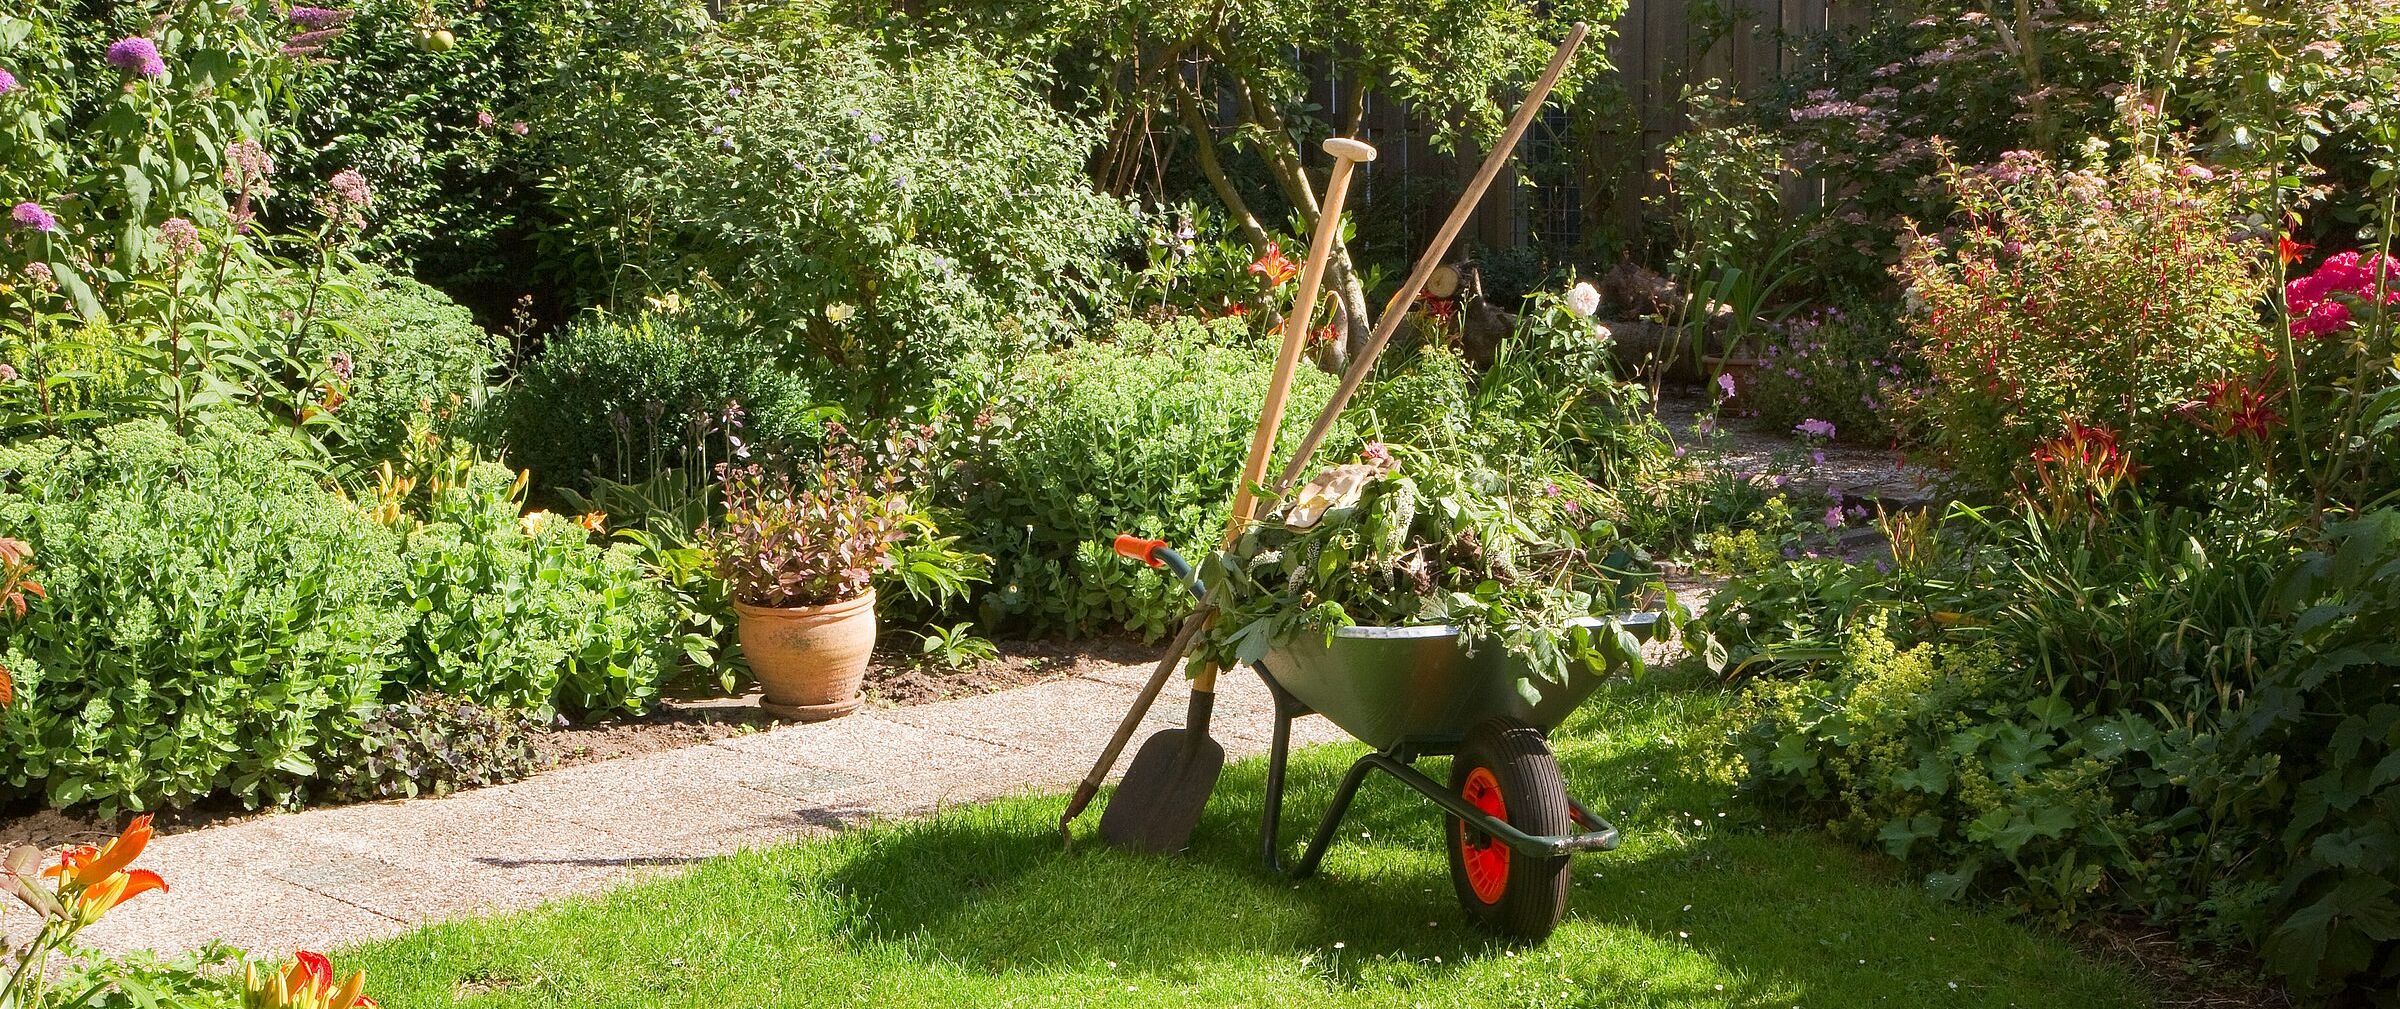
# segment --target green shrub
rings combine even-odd
[[[1026,362],[1006,393],[967,435],[956,503],[965,524],[944,527],[962,536],[962,547],[994,557],[990,586],[978,601],[985,628],[1084,635],[1119,628],[1154,637],[1164,634],[1191,606],[1183,586],[1113,554],[1108,542],[1120,532],[1162,538],[1195,557],[1222,539],[1233,490],[1273,368],[1272,351],[1254,345],[1226,346],[1241,323],[1230,320],[1204,325],[1188,321],[1169,323],[1164,330],[1133,322],[1121,328],[1126,343],[1094,342],[1038,356]],[[1286,458],[1331,392],[1332,378],[1304,367],[1295,383],[1278,458]]]
[[[514,129],[544,74],[559,27],[583,7],[544,0],[355,0],[339,6],[350,15],[343,34],[322,54],[326,64],[297,88],[292,142],[278,155],[296,174],[319,179],[345,168],[358,168],[375,182],[378,220],[366,238],[371,253],[392,263],[403,263],[444,290],[490,294],[472,303],[497,307],[538,282],[525,274],[540,204],[535,146]],[[427,17],[456,41],[448,51],[429,52],[419,39]]]
[[[631,545],[598,548],[578,522],[546,512],[522,513],[515,472],[487,462],[469,467],[459,480],[434,490],[423,522],[403,532],[404,601],[421,616],[408,638],[405,686],[498,707],[582,715],[644,710],[674,666],[677,615],[662,588],[648,581]]]
[[[1825,307],[1785,321],[1767,336],[1757,374],[1727,405],[1757,417],[1769,430],[1792,431],[1805,420],[1816,419],[1833,424],[1841,441],[1887,445],[1904,435],[1898,414],[1921,395],[1922,376],[1900,327],[1887,315],[1868,309]]]
[[[739,403],[744,410],[743,437],[757,444],[782,447],[813,446],[822,418],[807,380],[770,362],[770,352],[759,340],[725,336],[721,330],[654,316],[620,317],[598,315],[581,321],[551,339],[506,395],[506,440],[513,456],[543,487],[587,490],[593,477],[622,482],[648,481],[664,469],[690,467],[708,460],[701,447],[729,404]]]
[[[531,741],[542,726],[522,710],[487,707],[434,694],[382,705],[364,721],[361,744],[333,774],[332,795],[346,800],[367,801],[450,794],[462,787],[485,787],[522,779],[541,769],[542,762]]]
[[[2385,511],[2336,527],[2314,548],[2238,508],[2218,515],[2147,509],[2100,523],[2054,521],[2032,506],[2007,514],[1960,509],[1939,529],[1901,530],[1897,563],[1876,567],[1826,559],[1789,562],[1738,578],[1712,601],[1706,623],[1753,669],[1777,672],[1750,685],[1732,726],[1750,793],[1913,863],[1939,893],[1989,895],[2063,926],[2109,914],[2134,915],[2173,925],[2189,939],[2251,949],[2303,991],[2388,987],[2400,969],[2400,945],[2380,924],[2400,913],[2400,757],[2400,659],[2387,630],[2400,615],[2400,515]]]
[[[323,325],[311,329],[302,356],[326,362],[331,371],[348,370],[345,401],[338,408],[341,436],[337,458],[363,467],[396,457],[411,422],[430,411],[467,412],[481,405],[498,358],[498,342],[465,311],[436,290],[379,268],[366,267],[348,281],[354,291]]]
[[[822,372],[829,395],[873,407],[922,402],[951,380],[1082,327],[1118,270],[1110,256],[1131,232],[1131,215],[1091,186],[1084,166],[1100,135],[1091,125],[1055,111],[1032,74],[962,49],[921,50],[886,60],[873,37],[822,22],[804,8],[760,8],[649,43],[614,18],[584,25],[532,125],[557,162],[548,185],[568,242],[601,265],[591,295],[625,306],[637,295],[684,291],[727,306],[773,340],[785,359]]]
[[[1944,461],[1964,480],[1992,490],[2033,484],[2036,449],[2078,424],[2111,432],[2154,488],[2193,489],[2208,483],[2230,460],[2222,440],[2185,417],[2181,408],[2202,396],[2204,383],[2253,374],[2269,336],[2258,309],[2268,286],[2259,250],[2236,241],[2237,213],[2229,189],[2170,163],[2138,157],[2118,167],[2070,168],[2014,151],[2003,163],[1983,169],[1951,168],[1946,179],[1964,221],[1953,243],[1922,235],[1898,270],[1919,308],[1908,319],[1933,380],[1919,407]]]
[[[320,487],[288,437],[211,424],[186,439],[153,421],[104,429],[93,446],[46,439],[0,449],[0,527],[32,543],[49,597],[7,635],[7,665],[17,677],[19,700],[0,716],[0,748],[8,752],[5,792],[40,796],[53,805],[96,804],[103,810],[180,806],[222,792],[253,806],[294,800],[304,784],[357,744],[358,722],[392,676],[413,616],[395,604],[401,575],[392,535]]]

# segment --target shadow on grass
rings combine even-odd
[[[2047,992],[2075,1004],[2113,1004],[2116,980],[2077,962],[2062,946],[1898,886],[1884,861],[1811,835],[1763,833],[1721,813],[1729,791],[1700,772],[1699,747],[1661,737],[1649,724],[1612,726],[1595,716],[1563,735],[1559,755],[1569,786],[1624,828],[1629,840],[1619,851],[1578,857],[1568,921],[1545,949],[1512,946],[1472,927],[1450,893],[1439,810],[1403,785],[1379,775],[1369,778],[1319,876],[1298,883],[1268,872],[1258,856],[1264,761],[1248,760],[1227,768],[1190,851],[1175,859],[1141,856],[1102,847],[1086,826],[1069,853],[1051,828],[1061,803],[1029,799],[878,832],[828,864],[822,882],[851,903],[838,931],[855,944],[888,944],[925,963],[968,964],[983,972],[1036,976],[1095,964],[1183,983],[1203,977],[1212,963],[1296,961],[1323,984],[1347,989],[1388,983],[1394,963],[1416,984],[1506,957],[1567,956],[1585,985],[1674,1002],[1681,986],[1698,1001],[1799,1000],[1956,996],[1962,986],[2004,984],[2005,1001]],[[1294,857],[1360,746],[1328,746],[1295,753],[1284,828],[1287,857]],[[1682,962],[1685,973],[1652,973],[1652,964]],[[1441,759],[1420,766],[1439,781],[1448,773]]]

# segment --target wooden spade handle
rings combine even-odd
[[[1225,544],[1230,545],[1245,526],[1257,504],[1254,488],[1265,478],[1290,386],[1295,375],[1333,240],[1338,236],[1341,215],[1356,164],[1374,160],[1377,151],[1361,141],[1332,137],[1323,146],[1336,160],[1319,216],[1294,306],[1287,316],[1283,340],[1268,393],[1237,488]],[[1203,603],[1185,622],[1070,801],[1058,824],[1066,837],[1072,820],[1087,807],[1178,664],[1213,619],[1215,611]],[[1192,688],[1195,693],[1213,693],[1215,669],[1198,669]]]
[[[1237,486],[1223,545],[1230,548],[1255,515],[1259,502],[1255,488],[1263,482],[1274,452],[1288,396],[1309,337],[1310,328],[1334,242],[1338,240],[1347,194],[1357,164],[1374,161],[1378,153],[1374,147],[1358,140],[1338,137],[1325,140],[1322,148],[1335,159],[1292,307],[1286,316],[1283,337],[1270,385]],[[1194,677],[1193,690],[1204,693],[1214,690],[1215,668],[1201,668]]]

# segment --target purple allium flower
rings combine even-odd
[[[170,262],[179,263],[185,261],[199,240],[200,234],[195,224],[186,217],[170,217],[160,225],[157,233],[159,241],[166,250]]]
[[[1832,422],[1814,418],[1808,418],[1795,427],[1795,432],[1804,436],[1828,439],[1834,438],[1836,434],[1836,427]]]
[[[165,75],[167,71],[166,65],[152,40],[142,36],[133,36],[115,42],[107,49],[105,60],[110,65],[145,78],[157,78]]]
[[[58,231],[58,222],[55,217],[37,203],[28,201],[18,203],[12,208],[11,217],[14,224],[21,228],[37,232],[49,233]]]
[[[4,69],[0,69],[0,96],[4,96],[19,89],[18,79],[11,73]]]
[[[344,24],[352,17],[351,12],[311,6],[299,6],[293,8],[288,15],[289,22],[310,30],[323,30]]]

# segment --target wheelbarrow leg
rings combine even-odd
[[[1265,797],[1261,831],[1262,861],[1271,872],[1283,874],[1280,845],[1280,823],[1290,747],[1291,726],[1295,719],[1307,713],[1307,709],[1280,688],[1276,682],[1261,670],[1261,680],[1267,685],[1274,702],[1275,712],[1269,764],[1266,772]]]

